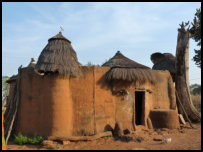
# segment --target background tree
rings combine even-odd
[[[197,46],[199,46],[200,48],[199,50],[194,50],[195,52],[195,56],[193,57],[193,61],[194,60],[196,65],[201,68],[201,10],[201,6],[200,8],[196,10],[195,16],[197,19],[196,29],[192,38],[196,41],[194,42],[197,42]]]
[[[8,95],[9,86],[8,83],[5,82],[10,78],[7,76],[2,76],[2,106],[4,104],[6,100],[6,96]]]
[[[201,85],[197,84],[194,84],[190,85],[190,91],[192,95],[197,95],[201,94]]]

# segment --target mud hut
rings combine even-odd
[[[152,68],[154,70],[168,70],[170,73],[173,79],[174,82],[175,80],[175,76],[176,72],[175,65],[175,56],[174,56],[170,53],[162,53],[164,54],[157,52],[155,54],[154,52],[151,56],[151,60],[153,63],[154,64]]]
[[[75,52],[73,49],[69,40],[65,38],[60,33],[49,40],[48,44],[42,51],[36,64],[35,68],[24,67],[20,71],[21,76],[19,82],[20,94],[15,133],[21,132],[26,135],[37,134],[46,137],[54,136],[56,137],[89,136],[95,135],[109,130],[113,131],[117,123],[121,127],[121,131],[135,131],[137,127],[144,126],[147,128],[178,128],[179,124],[176,104],[175,91],[169,71],[152,70],[148,67],[138,63],[126,57],[119,52],[101,67],[97,66],[80,66]],[[39,75],[36,70],[45,75]]]

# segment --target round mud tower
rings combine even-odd
[[[72,103],[71,94],[69,86],[69,76],[59,76],[61,75],[53,77],[55,80],[54,85],[53,85],[51,94],[52,98],[52,117],[53,115],[52,122],[52,135],[55,136],[59,137],[70,136],[72,135]]]
[[[160,109],[156,110],[151,110],[150,113],[150,118],[154,129],[155,128],[164,128],[175,129],[180,127],[178,116],[178,114],[176,110],[169,110],[163,109]]]

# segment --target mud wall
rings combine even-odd
[[[92,135],[96,134],[100,132],[104,132],[108,125],[114,127],[115,125],[115,106],[114,97],[111,92],[110,88],[105,78],[105,73],[110,69],[108,68],[104,68],[92,66],[90,67],[82,67],[81,70],[83,74],[82,76],[70,79],[70,87],[72,95],[73,105],[73,135],[77,136],[80,135]]]
[[[105,131],[103,130],[109,130],[109,127],[113,128],[115,127],[116,107],[116,103],[115,96],[112,95],[111,87],[109,83],[107,82],[105,78],[105,74],[109,69],[110,68],[98,67],[94,67],[94,72],[95,90],[95,97],[94,95],[95,103],[95,125],[96,133],[103,132]]]
[[[94,80],[93,74],[94,68],[92,67],[83,67],[82,69],[81,67],[82,74],[83,72],[82,76],[73,78],[70,79],[70,89],[72,93],[73,107],[73,126],[74,130],[73,131],[73,135],[92,135],[95,133],[94,110],[95,109],[94,106]]]
[[[10,104],[8,102],[14,99],[11,99],[14,97],[15,91],[16,81],[13,81],[9,83],[9,91],[6,105]]]
[[[26,135],[30,135],[37,134],[44,136],[48,136],[52,135],[59,136],[68,136],[72,135],[72,102],[70,94],[69,85],[69,76],[60,77],[57,75],[50,75],[40,76],[36,74],[32,68],[23,68],[21,71],[21,78],[20,99],[18,112],[17,119],[17,126],[16,131]]]
[[[153,109],[176,109],[176,105],[175,90],[172,78],[171,77],[169,72],[167,71],[155,70],[162,76],[162,80],[158,81],[157,83],[152,85],[151,90],[152,88],[153,102]]]
[[[123,130],[127,129],[132,130],[136,130],[135,120],[136,116],[135,111],[135,91],[144,91],[142,125],[147,125],[147,120],[152,109],[171,109],[171,103],[175,103],[175,95],[173,83],[169,73],[168,72],[160,71],[159,72],[163,77],[163,81],[153,85],[149,82],[141,83],[135,82],[133,83],[121,81],[114,81],[110,83],[105,80],[105,73],[111,68],[105,67],[98,67],[94,66],[88,67],[83,66],[81,70],[83,74],[79,77],[70,77],[67,75],[63,76],[59,75],[50,75],[40,76],[34,72],[33,68],[23,68],[21,73],[21,93],[18,113],[17,118],[17,131],[27,135],[32,134],[37,134],[45,136],[68,136],[93,135],[115,127],[115,123],[117,122],[121,125]],[[127,91],[125,95],[121,95],[119,92],[123,90]],[[156,122],[152,124],[156,125]]]

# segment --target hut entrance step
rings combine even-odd
[[[135,91],[135,124],[138,125],[143,125],[144,115],[144,105],[145,95],[145,91]]]

